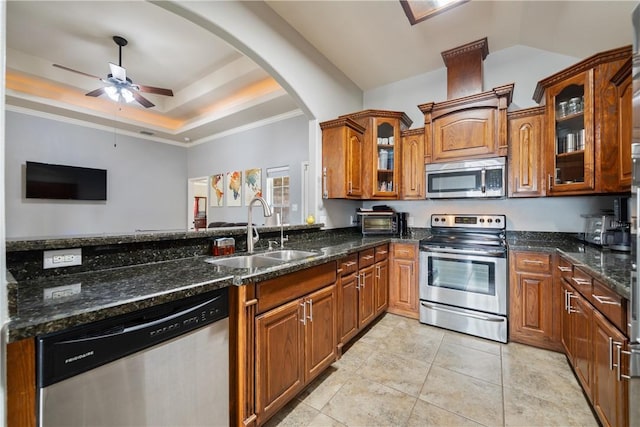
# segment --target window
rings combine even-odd
[[[273,209],[274,214],[279,214],[282,224],[291,224],[291,210],[290,187],[289,167],[287,166],[280,167],[268,168],[266,172],[266,186],[267,190],[266,195],[267,201]]]

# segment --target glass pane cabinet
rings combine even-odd
[[[548,175],[548,188],[550,193],[557,192],[589,190],[594,188],[594,153],[593,128],[592,71],[587,71],[564,81],[554,86],[549,89],[548,117],[552,118],[551,122],[549,143],[553,145],[548,152],[550,156]]]
[[[398,180],[396,178],[396,168],[395,164],[396,154],[396,127],[386,121],[377,124],[376,130],[376,152],[377,152],[375,193],[397,193]]]

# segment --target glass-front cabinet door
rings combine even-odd
[[[400,141],[399,128],[397,120],[375,119],[375,133],[373,142],[375,147],[374,166],[373,170],[376,172],[373,174],[374,184],[373,195],[376,197],[396,197],[398,194],[399,183],[398,176],[400,152],[396,148],[400,146]]]
[[[549,193],[562,193],[590,191],[595,189],[593,110],[593,69],[567,79],[550,88],[548,92],[547,107],[550,137],[548,141],[547,160],[547,187]]]

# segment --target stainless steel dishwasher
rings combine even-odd
[[[228,288],[223,289],[150,308],[57,333],[37,337],[39,426],[229,426],[229,347]]]

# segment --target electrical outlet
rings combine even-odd
[[[43,300],[51,300],[59,298],[67,297],[79,294],[81,291],[81,282],[73,284],[43,289]]]
[[[82,259],[81,248],[74,248],[72,249],[68,249],[45,251],[43,255],[43,268],[46,269],[82,265]]]

